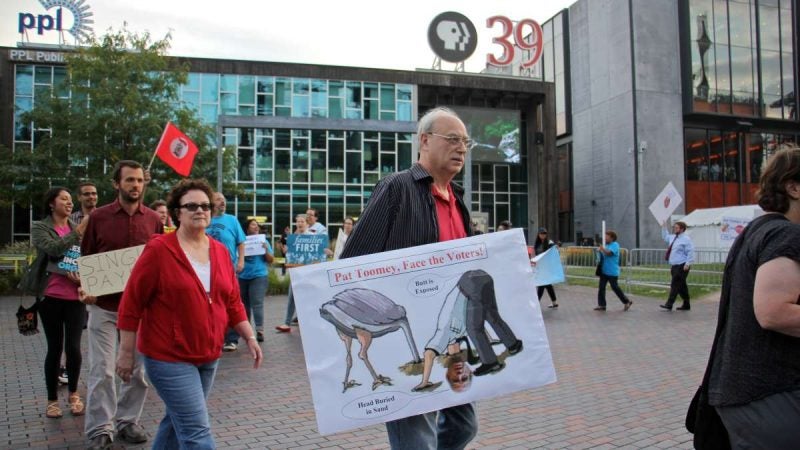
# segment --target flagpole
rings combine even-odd
[[[151,159],[148,165],[146,170],[149,171],[156,157],[158,150],[160,147],[163,141],[169,127],[170,122],[168,121],[167,125],[166,125],[163,133],[162,134]]]

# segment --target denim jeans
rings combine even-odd
[[[288,299],[285,319],[284,324],[288,326],[290,325],[294,317],[296,310],[294,298],[290,282],[288,290]]]
[[[239,278],[239,282],[241,295],[247,311],[248,321],[252,317],[256,331],[263,331],[264,321],[264,301],[268,287],[268,278],[265,276],[247,280]]]
[[[138,423],[143,409],[148,387],[142,362],[142,355],[136,350],[132,377],[128,383],[121,383],[117,392],[114,372],[116,364],[118,334],[116,326],[118,313],[105,310],[95,305],[89,305],[88,337],[87,341],[89,365],[87,381],[86,412],[84,423],[85,436],[90,440],[101,434],[113,435],[115,424],[117,432],[129,424]]]
[[[434,450],[438,449],[455,450],[463,449],[477,435],[478,421],[473,404],[464,404],[424,414],[404,418],[386,423],[389,441],[392,450]]]
[[[197,366],[189,363],[163,362],[145,356],[144,363],[149,377],[158,394],[165,404],[166,414],[160,424],[152,446],[153,449],[215,449],[215,443],[211,433],[207,405],[207,401],[214,379],[219,359]]]

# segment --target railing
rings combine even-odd
[[[665,249],[620,249],[620,282],[629,292],[631,285],[662,287],[669,287],[671,276],[669,263],[664,259]],[[728,251],[724,250],[700,248],[695,250],[695,259],[687,283],[691,286],[717,288],[721,287],[723,270]],[[598,258],[596,248],[592,247],[565,247],[560,250],[562,264],[567,278],[580,279],[596,279],[595,270]]]

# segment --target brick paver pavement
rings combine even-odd
[[[686,408],[702,376],[713,333],[718,303],[712,299],[693,302],[692,312],[661,312],[658,300],[634,296],[635,305],[626,314],[612,294],[607,313],[594,312],[596,289],[573,286],[557,286],[560,308],[543,310],[559,382],[537,389],[479,402],[480,432],[469,448],[492,449],[672,448],[691,449],[691,435],[682,427]],[[213,433],[220,448],[239,449],[316,449],[387,448],[387,439],[382,425],[326,436],[318,435],[298,330],[286,335],[270,332],[283,316],[286,297],[269,297],[266,303],[266,320],[269,327],[264,345],[265,363],[260,370],[253,372],[245,352],[224,353],[209,402]],[[0,356],[2,363],[0,370],[0,448],[76,449],[84,447],[83,419],[66,415],[58,420],[44,418],[46,396],[42,372],[45,344],[43,335],[21,336],[16,332],[15,313],[20,301],[15,297],[0,298]],[[141,422],[152,436],[163,414],[163,404],[151,389]],[[114,448],[150,448],[117,444]],[[82,378],[79,391],[85,394],[85,384]],[[61,386],[62,403],[67,389]]]

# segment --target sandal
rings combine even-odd
[[[421,383],[413,388],[412,387],[412,392],[428,392],[432,391],[436,389],[440,386],[442,385],[442,381],[434,383],[431,382]]]
[[[61,418],[63,415],[62,411],[59,406],[58,401],[48,402],[46,409],[46,418]]]
[[[80,416],[85,414],[85,406],[79,394],[78,393],[74,393],[69,396],[68,404],[70,408],[71,414],[75,416]]]
[[[276,330],[282,333],[288,333],[292,330],[291,329],[289,326],[285,325],[280,325],[275,327]]]

